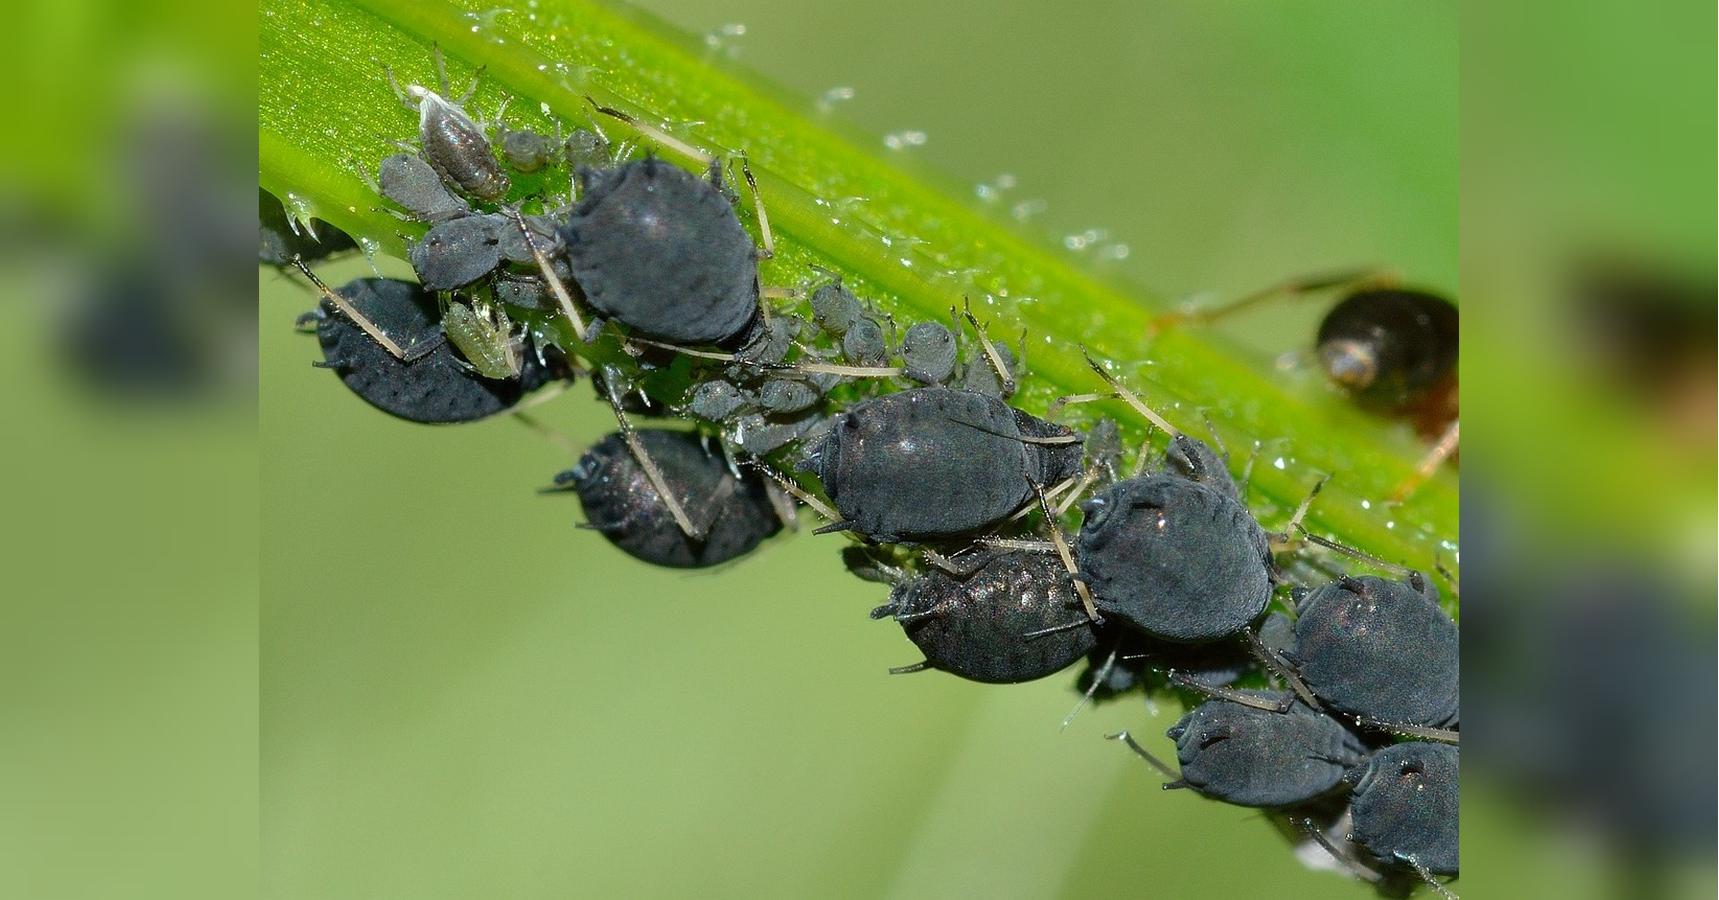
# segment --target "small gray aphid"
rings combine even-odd
[[[842,338],[842,354],[847,363],[857,366],[882,366],[888,359],[888,349],[881,325],[870,316],[862,316],[852,322]]]
[[[399,418],[421,423],[436,424],[475,421],[504,411],[517,404],[528,392],[570,375],[558,351],[545,347],[542,356],[528,345],[522,350],[520,378],[505,381],[482,378],[464,366],[440,331],[440,309],[434,296],[413,283],[391,279],[363,278],[339,288],[339,294],[406,351],[408,361],[394,356],[325,300],[309,318],[314,320],[326,367],[334,371],[351,391],[373,406]]]
[[[581,170],[584,193],[563,231],[575,277],[591,306],[639,333],[676,344],[732,345],[743,341],[761,320],[755,249],[730,204],[713,185],[661,160],[649,158],[606,170]]]
[[[906,377],[927,385],[947,383],[956,366],[957,346],[955,337],[949,328],[937,322],[923,321],[910,326],[903,336],[900,349]]]
[[[693,387],[688,397],[686,410],[695,416],[709,422],[725,422],[742,410],[755,404],[756,398],[736,385],[722,380],[715,379],[701,382]]]
[[[534,248],[547,259],[556,260],[562,248],[558,226],[553,215],[527,215],[521,217],[530,235],[530,245],[512,215],[497,213],[485,216],[499,241],[498,248],[500,255],[509,262],[527,265],[535,265]]]
[[[600,167],[608,165],[610,161],[610,147],[608,142],[602,135],[589,129],[577,128],[567,138],[563,146],[566,159],[570,167],[577,171],[580,167]]]
[[[1395,744],[1377,752],[1357,777],[1351,806],[1352,818],[1350,838],[1386,864],[1404,864],[1411,860],[1435,875],[1456,875],[1459,870],[1459,750],[1453,745],[1418,741]]]
[[[1459,717],[1459,629],[1437,603],[1436,588],[1416,574],[1406,581],[1394,581],[1374,576],[1346,577],[1298,596],[1293,646],[1284,654],[1309,687],[1327,705],[1339,711],[1390,724],[1441,727],[1453,725]]]
[[[829,334],[839,337],[845,334],[862,315],[862,308],[857,298],[838,280],[819,287],[812,295],[810,302],[815,322]]]
[[[466,216],[441,223],[431,228],[422,239],[409,248],[409,259],[423,287],[435,291],[448,291],[462,287],[486,276],[501,264],[500,239],[495,224],[489,216]]]
[[[1221,699],[1211,699],[1192,710],[1166,732],[1176,742],[1183,783],[1200,794],[1237,805],[1256,807],[1281,807],[1299,804],[1326,795],[1339,787],[1346,773],[1366,759],[1367,747],[1336,720],[1297,701],[1282,713]],[[1274,704],[1290,700],[1290,694],[1261,691],[1243,691],[1248,695]]]
[[[561,156],[562,144],[557,138],[527,130],[504,130],[501,140],[501,153],[508,165],[521,172],[534,172],[556,161]]]
[[[928,666],[974,681],[989,683],[1014,683],[1038,679],[1060,671],[1078,661],[1096,646],[1095,626],[1087,619],[1071,577],[1055,555],[1016,551],[993,554],[967,575],[954,575],[935,568],[893,588],[889,603],[872,611],[872,618],[894,616],[924,656]]]
[[[996,397],[945,388],[919,388],[861,401],[836,417],[826,437],[806,454],[805,467],[816,473],[843,518],[841,525],[878,542],[944,538],[978,531],[1002,521],[1034,497],[1034,484],[1052,484],[1078,474],[1082,452],[1078,440],[1063,442],[1074,433],[1008,406]]]
[[[573,469],[558,476],[556,482],[577,492],[589,525],[628,554],[651,564],[682,568],[714,566],[745,554],[782,527],[759,477],[751,473],[736,477],[720,454],[710,453],[696,433],[659,429],[643,429],[636,434],[694,525],[705,535],[701,541],[688,537],[681,529],[619,433],[609,435],[586,452]]]
[[[1178,434],[1172,458],[1195,464],[1189,475],[1174,471],[1127,479],[1108,488],[1081,506],[1087,515],[1078,539],[1077,556],[1082,579],[1089,585],[1099,611],[1157,638],[1182,643],[1210,642],[1240,632],[1265,610],[1276,578],[1267,540],[1253,516],[1235,497],[1227,478],[1203,467],[1216,456],[1199,441]]]
[[[449,191],[442,179],[431,166],[418,156],[407,154],[396,154],[383,159],[379,171],[379,189],[382,196],[403,208],[417,220],[433,224],[470,214],[470,205]]]

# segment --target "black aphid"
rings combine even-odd
[[[1348,772],[1366,759],[1367,750],[1360,740],[1334,719],[1283,694],[1264,691],[1240,692],[1267,705],[1289,704],[1285,713],[1221,699],[1211,699],[1192,710],[1166,732],[1176,743],[1182,783],[1205,796],[1242,806],[1281,807],[1303,803],[1333,792]]]
[[[421,240],[409,246],[408,256],[421,284],[431,291],[450,291],[472,283],[494,271],[501,263],[501,238],[496,223],[491,217],[474,215],[449,220],[433,226]]]
[[[467,203],[450,192],[440,175],[419,156],[408,154],[396,154],[385,158],[379,166],[378,189],[381,195],[407,211],[414,219],[433,224],[467,215],[472,211]]]
[[[419,113],[419,139],[424,159],[446,183],[460,193],[493,203],[506,195],[511,183],[495,156],[482,128],[464,111],[463,106],[476,90],[477,76],[459,100],[451,101],[444,96],[449,91],[443,58],[438,46],[433,52],[441,94],[416,84],[400,89],[389,70],[388,79],[401,103]]]
[[[991,553],[977,567],[962,575],[934,569],[894,587],[888,604],[872,611],[873,619],[893,615],[925,657],[924,666],[945,671],[970,680],[989,683],[1017,683],[1045,677],[1074,664],[1096,646],[1095,628],[1085,614],[1071,578],[1055,555],[1019,551]]]
[[[703,539],[695,539],[684,533],[619,432],[613,433],[589,449],[574,468],[557,476],[556,482],[577,492],[589,525],[631,556],[656,565],[684,568],[713,566],[742,556],[782,527],[760,478],[752,473],[736,476],[721,455],[710,452],[696,433],[659,429],[640,429],[635,433]]]
[[[983,530],[1005,519],[1034,497],[1034,485],[1054,484],[1079,473],[1082,451],[1074,432],[1012,408],[996,397],[953,389],[920,388],[864,400],[836,416],[826,437],[808,450],[804,466],[815,473],[843,519],[836,527],[848,528],[872,540],[887,542],[944,538]]]
[[[1452,373],[1458,357],[1458,312],[1456,306],[1443,297],[1417,290],[1374,288],[1353,292],[1329,311],[1319,327],[1316,350],[1326,374],[1364,400],[1390,407],[1405,404]]]
[[[582,169],[583,199],[572,212],[563,231],[574,276],[591,306],[644,335],[679,344],[733,344],[742,341],[759,322],[760,310],[755,249],[729,202],[715,186],[661,160],[648,158],[605,170]]]
[[[1233,484],[1207,445],[1180,433],[1172,440],[1172,471],[1127,479],[1108,488],[1081,506],[1087,515],[1078,538],[1077,556],[1082,579],[1089,585],[1099,611],[1157,638],[1180,643],[1211,642],[1239,632],[1262,614],[1270,598],[1275,575],[1266,536],[1249,511],[1236,498]]]
[[[353,281],[339,289],[339,295],[403,351],[402,359],[326,300],[306,320],[313,320],[324,357],[323,366],[332,369],[349,389],[376,408],[402,419],[433,425],[478,420],[511,409],[529,392],[557,378],[571,377],[557,350],[546,347],[541,357],[529,344],[521,354],[521,374],[518,380],[495,380],[478,376],[459,358],[440,332],[440,309],[434,296],[415,284],[394,279],[366,278]]]
[[[1387,864],[1418,866],[1433,875],[1456,875],[1459,869],[1459,750],[1453,745],[1417,741],[1396,744],[1377,751],[1356,779],[1351,807],[1352,818],[1350,839]]]
[[[1293,645],[1283,653],[1312,692],[1333,709],[1383,723],[1441,728],[1456,723],[1459,713],[1459,629],[1438,604],[1436,588],[1417,574],[1402,582],[1372,576],[1346,577],[1298,596]]]

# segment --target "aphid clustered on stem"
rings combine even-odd
[[[1174,427],[1104,366],[1090,359],[1098,392],[1057,402],[1050,417],[1077,403],[1117,398],[1171,440],[1157,466],[1142,446],[1127,471],[1115,421],[1099,418],[1085,433],[1009,405],[1026,371],[1022,354],[994,341],[970,310],[906,326],[874,311],[834,275],[807,291],[761,287],[758,262],[774,253],[773,233],[743,157],[732,186],[733,166],[627,114],[594,104],[590,127],[552,136],[477,123],[447,89],[390,85],[419,119],[415,146],[381,161],[375,187],[402,218],[429,226],[408,252],[418,282],[364,277],[332,290],[308,266],[316,247],[264,227],[264,262],[296,266],[322,299],[300,322],[316,332],[326,367],[363,400],[402,420],[459,423],[511,413],[586,374],[619,425],[550,487],[578,495],[590,526],[628,554],[656,565],[703,568],[735,559],[794,521],[801,504],[852,539],[842,556],[854,574],[893,586],[872,618],[895,618],[924,660],[892,671],[938,670],[983,683],[1015,683],[1047,677],[1084,661],[1082,704],[1158,682],[1202,701],[1170,729],[1180,771],[1160,762],[1124,732],[1117,735],[1179,786],[1220,801],[1277,811],[1367,880],[1393,886],[1457,874],[1457,630],[1421,574],[1397,569],[1398,580],[1344,574],[1329,583],[1291,589],[1292,602],[1270,609],[1285,579],[1274,553],[1297,548],[1305,502],[1282,533],[1268,533],[1251,513],[1222,453]],[[1336,378],[1369,361],[1368,383],[1433,384],[1454,361],[1454,326],[1449,360],[1390,343],[1380,355],[1348,335],[1321,341]],[[563,164],[576,172],[567,197],[510,196],[513,176]],[[695,164],[702,176],[650,154],[634,158],[610,144],[599,120]],[[642,387],[672,368],[687,373],[679,401],[658,402]],[[633,418],[691,420],[695,428],[634,427]],[[738,213],[748,205],[763,246],[755,246]],[[1079,530],[1063,531],[1078,508]]]

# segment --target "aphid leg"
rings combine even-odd
[[[1079,571],[1062,531],[1061,526],[1050,505],[1042,486],[1035,481],[1029,478],[1032,487],[1039,505],[1044,514],[1054,547],[1072,581],[1090,623],[1097,626],[1104,622],[1102,615],[1098,612],[1088,587],[1080,576]]]
[[[1148,336],[1153,336],[1173,326],[1185,323],[1209,324],[1227,316],[1271,299],[1283,296],[1297,297],[1309,295],[1334,288],[1378,282],[1385,283],[1390,277],[1380,269],[1368,267],[1300,276],[1284,280],[1255,290],[1227,303],[1213,307],[1201,308],[1184,305],[1182,309],[1155,317],[1148,327]]]
[[[790,478],[756,457],[749,456],[740,460],[741,465],[756,469],[796,499],[803,503],[824,519],[833,524],[842,524],[840,514],[814,495],[806,491]],[[825,533],[823,528],[814,533]]]
[[[1076,487],[1076,493],[1071,495],[1071,499],[1055,509],[1059,515],[1067,508],[1067,503],[1072,502],[1072,498],[1078,495],[1079,490],[1083,490],[1086,480],[1066,479],[1047,489],[1046,494],[1048,498],[1055,499],[1072,487]],[[1031,513],[1034,507],[1030,505],[1025,505],[1018,510],[1006,521],[1017,521]]]
[[[1460,733],[1454,730],[1395,723],[1360,716],[1354,718],[1358,727],[1384,730],[1406,736],[1417,737],[1436,742],[1450,744],[1460,744]]]
[[[629,345],[667,350],[685,356],[753,367],[766,371],[831,374],[862,378],[884,378],[901,376],[904,370],[899,367],[872,367],[800,362],[788,363],[764,363],[735,354],[693,349],[633,336],[626,339]]]
[[[1330,475],[1324,475],[1316,483],[1305,498],[1301,502],[1293,513],[1291,518],[1283,530],[1271,535],[1272,539],[1278,543],[1289,544],[1293,539],[1292,535],[1296,532],[1303,530],[1301,524],[1315,499],[1319,494],[1324,486],[1330,479]]]
[[[1065,731],[1081,710],[1091,702],[1101,684],[1109,677],[1117,661],[1121,640],[1119,635],[1103,664],[1094,674],[1088,687],[1082,697],[1061,722],[1058,732]]]
[[[618,423],[620,432],[631,453],[642,469],[653,489],[657,492],[682,532],[693,540],[700,540],[704,537],[703,531],[692,524],[679,499],[674,495],[661,471],[640,440],[627,415],[615,385],[619,378],[613,369],[606,367],[603,380],[604,393],[610,404]]]
[[[1436,879],[1432,873],[1412,855],[1399,855],[1400,859],[1413,869],[1418,876],[1423,880],[1444,900],[1459,900],[1456,894],[1449,889],[1446,885]]]
[[[1315,709],[1320,708],[1317,698],[1300,677],[1270,648],[1266,646],[1252,629],[1244,629],[1243,633],[1256,657],[1273,673],[1289,685],[1296,695],[1308,706]]]
[[[1185,784],[1177,773],[1138,743],[1127,730],[1106,735],[1107,739],[1122,741],[1135,753],[1172,781],[1164,785],[1165,789],[1185,788]]]
[[[561,280],[554,272],[548,260],[538,246],[519,209],[515,207],[507,210],[522,235],[545,282],[551,290],[579,340],[583,342],[589,342],[591,333],[587,329],[583,319],[574,305],[570,294]]]
[[[786,299],[796,300],[801,298],[802,292],[796,288],[780,286],[762,286],[759,292],[761,299],[777,300]]]
[[[1410,577],[1420,574],[1417,571],[1405,566],[1387,561],[1360,550],[1312,533],[1298,523],[1295,530],[1306,540],[1312,543],[1401,576]]]
[[[1206,411],[1202,409],[1200,415],[1206,426],[1209,435],[1221,458],[1227,466],[1230,459],[1230,454],[1214,422]]]
[[[524,412],[515,412],[511,414],[513,419],[539,435],[558,448],[575,457],[581,453],[581,448],[564,435],[544,424],[534,417]]]
[[[1168,673],[1169,680],[1177,686],[1197,692],[1207,696],[1249,707],[1279,713],[1287,713],[1293,704],[1293,696],[1282,702],[1274,702],[1253,696],[1221,686],[1206,685],[1172,669]]]
[[[1094,484],[1100,476],[1097,471],[1090,471],[1084,474],[1081,478],[1062,500],[1055,506],[1055,515],[1059,518],[1080,499],[1084,492]]]
[[[1161,416],[1143,403],[1139,396],[1125,386],[1091,357],[1086,348],[1081,347],[1082,354],[1089,366],[1122,399],[1154,425],[1163,430],[1173,438],[1181,432]]]
[[[292,264],[311,281],[325,299],[393,356],[403,361],[409,361],[406,351],[368,318],[362,314],[343,297],[328,287],[296,253],[292,259]]]
[[[989,339],[985,329],[972,313],[968,299],[963,297],[963,316],[978,336],[984,354],[998,377],[1004,397],[1013,396],[1017,386],[1014,377]]]
[[[1296,821],[1307,834],[1336,861],[1356,877],[1367,882],[1377,884],[1383,879],[1381,874],[1358,864],[1348,855],[1342,852],[1314,823],[1311,818],[1304,817]]]
[[[974,543],[979,546],[996,549],[1046,553],[1055,552],[1055,544],[1049,541],[999,538],[979,538]]]
[[[775,247],[773,235],[760,191],[755,177],[751,170],[746,155],[740,155],[742,173],[752,195],[755,213],[760,230],[761,239],[763,244],[760,254],[762,259],[770,259],[774,257]]]
[[[904,666],[892,667],[888,669],[889,674],[893,675],[908,674],[924,671],[930,668],[930,663],[926,660],[921,662]]]
[[[1403,502],[1425,481],[1432,476],[1443,462],[1457,451],[1459,444],[1459,420],[1454,420],[1445,430],[1437,442],[1423,457],[1416,466],[1414,472],[1402,482],[1395,487],[1389,497],[1388,502],[1395,504]]]
[[[926,562],[949,575],[959,578],[965,578],[973,574],[983,567],[992,556],[986,554],[968,563],[963,563],[950,556],[946,556],[928,548],[923,548],[920,553]],[[954,555],[961,556],[962,552]]]
[[[408,109],[416,112],[420,107],[419,101],[415,99],[405,90],[400,87],[390,66],[384,66],[385,77],[397,99]]]
[[[701,150],[661,129],[647,124],[635,117],[617,109],[600,104],[588,94],[585,99],[599,112],[617,119],[632,128],[646,138],[658,144],[673,150],[701,165],[709,166],[715,159],[710,153]]]

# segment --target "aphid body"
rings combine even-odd
[[[1034,680],[1062,670],[1088,654],[1096,644],[1095,628],[1086,618],[1071,578],[1055,555],[1019,551],[993,553],[969,573],[958,575],[934,568],[893,588],[889,604],[872,611],[874,619],[892,614],[924,655],[928,666],[974,681],[989,683],[1013,683]]]
[[[450,192],[440,175],[419,156],[408,154],[393,154],[380,163],[378,188],[382,196],[403,208],[415,219],[433,224],[468,215],[471,211],[469,204]]]
[[[474,299],[472,305],[456,302],[449,303],[443,313],[442,327],[447,337],[479,374],[492,379],[515,379],[521,374],[523,338],[512,333],[511,321],[499,305]]]
[[[432,227],[421,240],[411,245],[408,256],[421,284],[431,291],[450,291],[472,283],[494,271],[501,264],[500,235],[493,220],[486,216],[468,215],[442,222]]]
[[[1052,484],[1076,475],[1081,467],[1081,447],[1069,429],[1040,420],[988,395],[942,388],[920,388],[863,400],[835,417],[825,438],[807,451],[805,465],[819,478],[848,528],[874,541],[890,542],[944,538],[979,531],[1004,520],[1034,496],[1034,485]]]
[[[636,434],[690,519],[704,537],[696,540],[683,532],[620,434],[611,434],[588,450],[573,469],[556,478],[577,492],[589,525],[631,556],[656,565],[681,568],[714,566],[745,554],[782,527],[760,478],[752,474],[737,477],[721,456],[709,452],[695,433],[660,429],[641,429]]]
[[[1172,471],[1126,479],[1111,486],[1081,506],[1086,514],[1078,540],[1079,569],[1101,612],[1155,637],[1182,644],[1214,641],[1239,632],[1262,613],[1271,596],[1275,576],[1267,539],[1252,514],[1237,500],[1233,483],[1208,446],[1185,435],[1176,435],[1171,452]]]
[[[1283,653],[1313,693],[1332,709],[1385,723],[1441,728],[1455,723],[1459,715],[1459,629],[1437,603],[1436,589],[1418,574],[1403,582],[1371,576],[1347,577],[1298,596],[1293,645]]]
[[[1183,783],[1200,794],[1237,805],[1256,807],[1281,807],[1304,803],[1338,789],[1346,773],[1366,759],[1367,750],[1357,737],[1332,718],[1297,701],[1285,713],[1221,699],[1211,699],[1192,710],[1166,732],[1176,742]],[[1249,690],[1246,694],[1270,703],[1288,702],[1288,694]]]
[[[1459,868],[1459,751],[1455,745],[1414,741],[1392,745],[1376,752],[1356,778],[1351,806],[1352,817],[1350,838],[1380,860],[1390,864],[1414,863],[1437,875],[1457,875]]]

